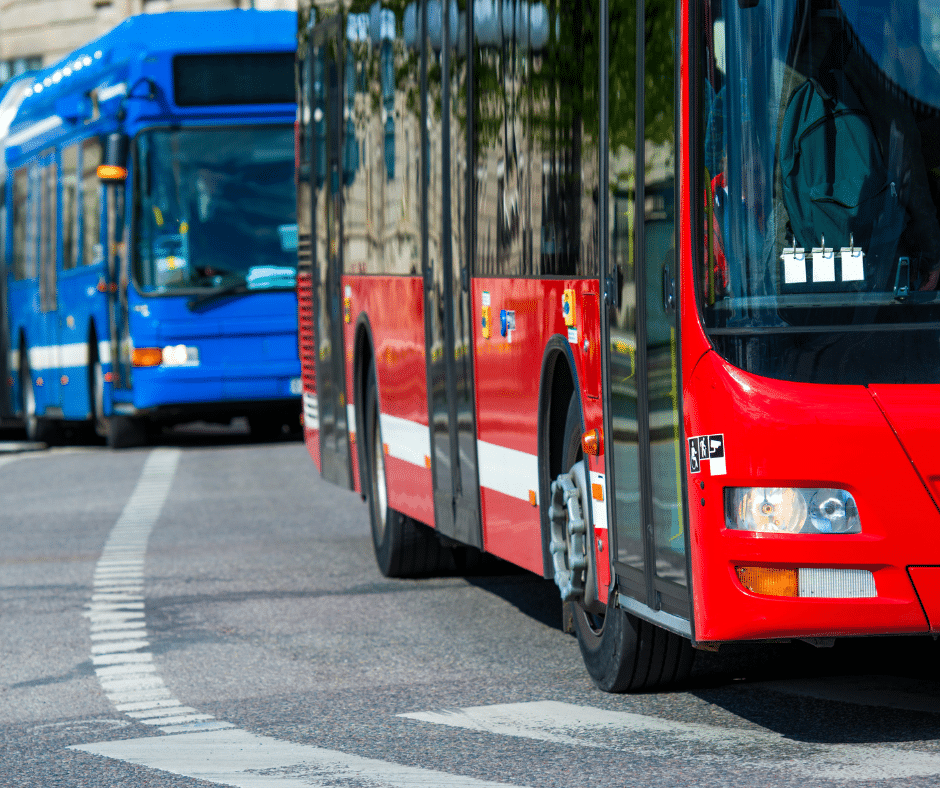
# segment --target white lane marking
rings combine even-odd
[[[898,779],[940,775],[940,754],[885,746],[868,746],[802,742],[771,731],[739,729],[681,722],[632,713],[611,711],[552,701],[542,701],[398,715],[405,718],[488,733],[583,747],[623,751],[653,757],[673,757],[678,752],[687,752],[689,745],[707,747],[713,759],[733,761],[737,767],[775,770],[818,780],[846,781]]]
[[[105,642],[92,645],[92,655],[111,653],[126,652],[149,647],[150,643],[146,640],[109,640]]]
[[[530,491],[534,492],[538,503],[538,459],[535,455],[479,440],[477,440],[478,469],[480,486],[530,503]]]
[[[131,628],[122,628],[95,632],[91,634],[91,641],[131,639],[139,637],[144,633]],[[142,620],[139,624],[142,629],[145,624]]]
[[[111,702],[116,706],[129,702],[168,701],[172,707],[182,707],[180,703],[173,699],[156,669],[146,636],[143,590],[143,572],[147,542],[168,495],[180,456],[179,450],[155,450],[149,456],[133,493],[109,536],[94,573],[94,590],[85,614],[91,623],[92,661],[100,684]],[[203,729],[210,723],[216,728],[232,727],[229,723],[215,722],[210,714],[188,713],[146,722],[160,727],[164,732]]]
[[[75,746],[71,749],[120,760],[203,781],[242,788],[328,788],[332,786],[361,783],[376,788],[414,788],[419,785],[437,788],[506,788],[506,783],[491,782],[443,772],[406,766],[252,734],[237,728],[224,731],[180,734],[175,736],[144,738]]]
[[[376,788],[408,788],[422,785],[440,788],[505,788],[505,784],[380,761],[252,734],[175,700],[157,671],[146,638],[143,596],[110,591],[117,577],[124,587],[142,587],[145,552],[149,535],[166,500],[179,459],[179,450],[155,450],[149,457],[137,485],[107,541],[95,574],[93,595],[85,613],[91,623],[92,661],[100,684],[111,703],[131,719],[171,735],[75,746],[70,748],[206,781],[244,788],[326,788],[354,778]]]

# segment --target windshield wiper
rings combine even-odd
[[[221,301],[243,296],[253,291],[243,280],[229,285],[205,294],[193,297],[187,301],[187,307],[190,311],[197,312],[205,311]]]

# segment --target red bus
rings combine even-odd
[[[667,685],[688,675],[694,650],[737,641],[804,639],[821,646],[843,636],[940,632],[940,463],[931,416],[940,405],[940,222],[940,5],[933,0],[615,0],[330,2],[301,11],[298,46],[299,307],[306,443],[324,478],[358,491],[369,501],[376,558],[385,576],[419,576],[452,567],[475,548],[557,581],[593,682],[611,692]]]

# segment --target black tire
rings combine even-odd
[[[27,440],[31,442],[39,442],[54,445],[61,439],[61,429],[57,422],[38,415],[36,401],[34,383],[28,360],[28,351],[24,344],[21,348],[20,381],[22,417]]]
[[[107,444],[111,449],[121,449],[138,447],[147,445],[149,440],[147,425],[141,418],[115,414],[108,419]]]
[[[282,439],[284,435],[284,427],[283,420],[279,417],[266,414],[251,414],[247,418],[250,433],[253,439],[266,442],[276,441]]]
[[[97,354],[97,344],[93,340],[89,345],[89,355],[90,361],[88,373],[90,413],[90,419],[94,433],[101,438],[107,438],[109,426],[104,413],[104,375],[101,363]]]
[[[370,370],[365,403],[366,447],[368,474],[366,490],[370,513],[371,529],[376,560],[381,573],[386,577],[409,578],[434,575],[454,570],[454,557],[451,549],[444,546],[431,528],[391,508],[388,504],[382,435],[374,370]]]
[[[691,671],[694,652],[688,640],[632,615],[609,602],[604,613],[596,612],[577,601],[572,604],[573,622],[584,664],[595,685],[605,692],[641,691],[667,687],[685,680]],[[583,458],[580,439],[583,432],[579,403],[576,392],[571,398],[566,418],[564,438],[563,470],[569,469]],[[587,543],[593,546],[593,536]]]

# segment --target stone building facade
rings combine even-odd
[[[175,10],[199,10],[255,7],[262,10],[279,9],[296,10],[298,0],[0,0],[0,84],[18,74],[52,64],[85,43],[103,34],[129,16],[144,13],[158,13]]]

